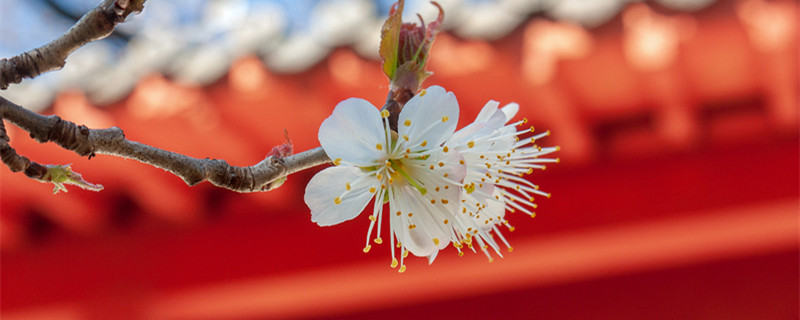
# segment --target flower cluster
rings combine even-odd
[[[434,85],[410,99],[399,113],[396,130],[391,130],[388,110],[381,111],[365,100],[353,98],[341,101],[320,127],[318,140],[335,165],[316,174],[306,187],[305,201],[311,210],[311,220],[321,226],[333,225],[355,218],[373,201],[364,252],[371,250],[370,240],[377,244],[382,244],[381,227],[383,219],[389,219],[389,241],[393,267],[399,267],[399,272],[405,272],[404,259],[409,253],[434,260],[439,251],[452,243],[462,256],[464,248],[474,250],[476,245],[491,259],[489,248],[502,257],[495,235],[511,250],[498,227],[503,226],[513,230],[504,217],[505,211],[519,211],[534,216],[534,195],[549,196],[522,176],[536,169],[545,169],[544,163],[559,161],[541,156],[557,151],[559,147],[541,148],[534,141],[548,135],[550,131],[523,139],[519,137],[534,129],[516,130],[528,120],[509,123],[520,107],[514,103],[501,108],[495,100],[487,103],[473,123],[457,131],[459,108],[454,94]]]

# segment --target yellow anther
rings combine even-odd
[[[511,252],[513,251],[513,247],[508,247],[508,251]]]
[[[425,147],[427,145],[427,141],[425,139],[420,145],[423,147]]]
[[[366,253],[370,251],[371,247],[371,245],[366,245],[363,250],[364,253]]]
[[[403,258],[407,258],[409,251],[407,250],[403,250],[402,256]]]
[[[370,187],[369,191],[370,193],[374,193],[376,192],[376,188],[374,187]]]
[[[546,133],[547,136],[551,135],[550,134],[550,130],[547,130]]]
[[[445,122],[449,120],[449,117],[447,116],[443,116],[442,118],[442,122]]]
[[[450,186],[446,185],[444,187],[445,190],[449,189],[449,187]]]
[[[422,89],[419,94],[420,97],[423,97],[427,92],[427,90],[426,89]]]
[[[480,159],[484,159],[486,157],[484,155],[480,155]]]
[[[449,148],[446,146],[443,147],[443,152],[447,153],[448,151],[449,153]]]
[[[382,239],[380,238],[376,238],[372,241],[374,241],[374,243],[378,244],[382,244]]]
[[[371,215],[368,217],[370,221],[375,221],[378,219],[373,215]]]
[[[378,180],[382,180],[383,178],[383,177],[379,172],[377,175],[376,173],[376,177]]]
[[[556,146],[555,148],[557,149],[554,151],[560,151],[560,146]]]
[[[398,273],[404,273],[406,271],[406,267],[407,266],[403,265],[398,269]]]
[[[508,228],[510,232],[514,232],[515,228],[516,227],[510,226],[508,227],[510,228]]]
[[[382,150],[383,148],[382,144],[378,143],[376,146],[377,151],[378,150]]]
[[[431,199],[430,203],[431,201],[431,204],[435,204],[436,202],[436,200],[435,199]]]
[[[333,161],[334,165],[338,165],[337,166],[341,164],[342,159],[341,158],[337,158]]]
[[[535,131],[534,126],[531,126],[530,128],[530,132],[533,133]]]
[[[382,110],[381,112],[381,116],[384,118],[388,118],[390,115],[389,111],[387,110]]]
[[[560,158],[556,158],[555,161],[556,163],[560,163]]]
[[[412,224],[409,225],[409,230],[411,230],[417,227],[415,226],[417,225]]]
[[[393,257],[391,265],[392,268],[396,268],[397,267],[399,263],[397,259]]]
[[[349,191],[351,190],[351,184],[350,186],[349,182],[347,182],[345,188],[346,186],[346,190]]]
[[[459,160],[459,164],[464,165],[465,164],[464,160]]]
[[[529,168],[526,173],[529,174],[531,174],[533,172],[533,168]]]
[[[546,195],[547,198],[550,198],[551,196],[550,192],[549,194],[548,192]]]
[[[473,141],[469,141],[467,144],[467,145],[469,148],[473,148],[475,144],[475,142]]]
[[[446,199],[441,199],[441,202],[444,204],[448,204],[449,201]]]
[[[334,202],[336,205],[341,204],[342,201],[340,197],[336,197],[334,200]]]
[[[523,118],[522,123],[527,123],[528,121],[528,119],[527,118]]]
[[[432,239],[434,244],[438,246],[440,242],[438,238],[434,238]]]
[[[444,173],[443,177],[447,178],[448,177],[448,173]]]
[[[434,165],[430,165],[429,168],[431,170],[433,170],[435,168]]]
[[[405,141],[409,141],[409,137],[408,136],[404,134],[403,137],[403,138]]]
[[[459,257],[463,257],[464,253],[465,252],[459,251],[458,254]]]
[[[484,164],[488,167],[486,168],[489,169],[491,168],[491,164],[487,162],[487,163]]]
[[[444,221],[444,224],[448,224],[449,222],[449,220],[448,219],[444,219],[443,223]]]
[[[389,184],[392,184],[393,182],[393,178],[391,177],[388,178]]]
[[[405,151],[405,153],[410,153],[411,152],[410,149],[411,148],[407,148]]]
[[[413,216],[413,213],[408,213],[408,216],[409,218]]]
[[[439,164],[438,162],[439,167],[443,167],[444,165],[444,163],[440,161]]]
[[[400,248],[402,246],[401,242],[398,242],[396,245],[397,248]]]
[[[488,262],[490,263],[494,262],[494,259],[493,258],[489,258]]]
[[[401,211],[397,211],[396,214],[398,216],[399,216],[403,213]]]

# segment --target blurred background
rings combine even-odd
[[[486,101],[517,102],[533,126],[553,133],[542,144],[560,146],[561,163],[528,177],[554,196],[538,200],[538,217],[509,214],[516,231],[505,233],[515,250],[490,264],[482,253],[459,256],[447,248],[430,267],[423,258],[408,259],[408,272],[399,275],[392,267],[386,245],[362,252],[368,221],[366,216],[325,229],[312,223],[302,198],[305,185],[319,168],[294,174],[282,188],[267,193],[239,194],[203,184],[189,188],[177,177],[137,162],[102,155],[88,160],[49,144],[37,144],[23,131],[7,123],[12,147],[39,163],[69,163],[88,180],[106,186],[100,194],[70,187],[71,192],[52,195],[52,187],[0,168],[0,311],[3,319],[146,319],[375,318],[704,319],[797,319],[800,315],[799,279],[800,145],[798,138],[798,2],[750,0],[566,1],[538,0],[440,0],[445,12],[444,29],[431,49],[429,85],[442,85],[459,97],[462,126],[472,120]],[[377,56],[380,28],[392,2],[383,0],[279,1],[215,0],[149,1],[144,11],[118,27],[110,38],[86,45],[70,56],[64,69],[11,87],[0,95],[26,107],[95,128],[119,126],[129,139],[193,156],[225,159],[233,165],[254,165],[288,133],[297,152],[317,147],[317,129],[339,100],[358,96],[381,106],[389,89]],[[99,1],[5,0],[0,5],[0,56],[7,58],[55,39]],[[437,10],[425,1],[408,1],[405,21],[416,21],[415,12],[430,22]]]

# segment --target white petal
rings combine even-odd
[[[398,123],[398,133],[402,136],[406,135],[411,139],[406,145],[415,145],[420,143],[425,140],[429,146],[436,146],[440,145],[453,135],[458,121],[459,110],[458,103],[455,96],[452,92],[446,92],[442,87],[436,86],[431,86],[426,90],[424,95],[419,94],[415,96],[407,102],[400,113]]]
[[[437,250],[432,253],[432,254],[427,257],[428,259],[429,265],[433,263],[438,254],[439,250]]]
[[[391,224],[394,233],[407,250],[416,256],[427,257],[449,244],[450,238],[443,223],[444,215],[437,207],[429,203],[430,196],[421,196],[418,190],[406,185],[401,187],[395,187],[392,201],[392,210],[401,212],[400,216],[391,213]],[[408,217],[408,213],[413,213],[413,217]],[[409,227],[413,224],[414,228]]]
[[[516,103],[510,103],[500,109],[505,114],[506,118],[506,119],[505,123],[509,122],[518,113],[519,109],[519,105]]]
[[[368,189],[375,186],[380,182],[372,178],[362,178],[366,175],[361,169],[349,166],[338,166],[324,169],[315,175],[307,185],[304,197],[305,202],[311,210],[311,220],[321,226],[328,226],[337,224],[354,218],[360,214],[374,195]],[[351,190],[347,192],[346,187],[349,182]],[[341,200],[338,205],[335,200],[338,196]]]
[[[337,159],[360,166],[368,166],[381,163],[387,152],[386,147],[384,126],[378,109],[366,100],[355,98],[351,98],[338,103],[330,117],[323,121],[318,134],[319,141],[326,154],[333,160]]]
[[[499,104],[499,102],[493,100],[489,100],[484,106],[474,121],[476,123],[481,122],[485,122],[493,115],[494,115],[498,108]]]

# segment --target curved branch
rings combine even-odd
[[[114,29],[117,24],[123,22],[130,13],[141,11],[146,0],[105,0],[100,4],[88,12],[63,35],[49,43],[38,48],[30,50],[9,59],[0,59],[0,89],[6,89],[9,84],[21,82],[23,78],[33,78],[45,72],[60,69],[64,66],[66,58],[75,50],[89,42],[107,37]]]
[[[135,160],[166,170],[182,178],[188,185],[192,186],[206,180],[216,186],[239,192],[267,191],[280,185],[284,177],[292,173],[330,162],[329,158],[320,147],[286,157],[272,155],[254,165],[245,167],[232,166],[223,160],[205,158],[199,159],[154,147],[126,139],[122,130],[116,127],[105,129],[91,129],[62,119],[55,115],[45,116],[33,112],[0,97],[0,117],[9,121],[29,132],[32,138],[42,143],[51,141],[66,149],[90,158],[97,154],[107,154]]]

